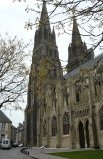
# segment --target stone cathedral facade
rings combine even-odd
[[[71,43],[68,48],[68,57],[67,72],[64,76],[59,57],[58,48],[56,44],[56,39],[55,30],[50,28],[50,24],[47,10],[45,1],[43,1],[42,9],[39,26],[35,33],[33,54],[32,57],[31,71],[30,71],[28,87],[27,104],[25,111],[25,145],[39,146],[43,145],[47,147],[67,147],[75,149],[80,148],[94,147],[95,148],[103,147],[103,53],[95,58],[92,49],[87,49],[86,44],[82,41],[78,27],[75,17],[74,16],[73,21],[72,38]]]

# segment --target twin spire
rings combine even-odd
[[[47,1],[43,0],[43,3],[41,15],[39,25],[40,28],[43,27],[50,29],[50,25],[49,18],[46,6],[46,2]],[[75,45],[78,43],[82,43],[82,41],[78,27],[78,24],[77,24],[75,16],[73,16],[73,23],[72,38],[72,44],[76,44]]]
[[[46,2],[47,1],[43,0],[43,3],[41,15],[39,26],[40,27],[44,27],[50,29],[50,25],[49,18],[46,6]],[[82,43],[82,41],[78,27],[78,24],[77,24],[75,16],[73,16],[73,23],[72,38],[72,44],[76,44],[75,45],[78,43]]]
[[[69,44],[68,55],[68,69],[69,67],[68,71],[69,73],[69,69],[71,71],[76,68],[82,64],[86,62],[87,59],[90,59],[86,57],[88,53],[88,51],[86,46],[82,41],[81,36],[79,31],[77,22],[74,14],[73,19],[73,24],[72,37],[72,41],[70,45]],[[38,30],[36,31],[35,38],[35,47],[37,48],[40,44],[40,43],[44,42],[42,43],[46,42],[50,43],[54,45],[55,44],[56,46],[55,32],[53,27],[53,31],[51,33],[49,18],[46,6],[46,2],[47,1],[43,0],[42,10],[40,19],[39,26]],[[84,62],[83,60],[84,58]]]

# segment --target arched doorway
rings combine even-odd
[[[79,136],[80,148],[85,148],[85,141],[84,132],[83,123],[81,121],[79,124]]]
[[[86,129],[86,135],[87,147],[90,147],[90,143],[89,134],[89,130],[88,125],[89,127],[89,121],[87,119],[85,127]]]

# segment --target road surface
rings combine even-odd
[[[20,152],[20,148],[13,148],[10,150],[4,150],[0,149],[0,159],[30,159],[32,158],[27,155],[23,154]]]

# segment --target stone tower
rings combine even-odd
[[[51,32],[49,18],[46,6],[46,1],[44,0],[43,2],[41,15],[38,28],[35,33],[34,44],[33,54],[32,59],[31,69],[29,77],[28,92],[28,98],[27,107],[25,111],[25,118],[26,122],[25,127],[25,141],[26,145],[38,145],[38,146],[42,145],[42,135],[43,113],[48,114],[47,110],[51,109],[47,107],[52,107],[52,104],[48,106],[47,102],[47,98],[46,96],[48,91],[52,90],[51,89],[55,92],[56,86],[55,80],[60,78],[64,75],[62,73],[61,64],[59,58],[57,45],[56,44],[56,40],[54,28],[53,28]]]
[[[69,72],[75,69],[88,61],[94,57],[94,53],[90,51],[92,50],[90,49],[88,50],[86,45],[85,42],[82,42],[81,36],[79,31],[77,22],[75,16],[73,18],[73,24],[72,37],[72,41],[68,48],[68,64],[67,69],[68,67],[68,72]]]
[[[89,148],[99,148],[99,146],[103,148],[103,54],[97,57],[93,58],[94,54],[90,49],[88,50],[85,43],[83,43],[81,37],[75,17],[73,17],[72,41],[68,49],[68,73],[64,75],[63,74],[59,58],[58,49],[56,43],[56,38],[54,28],[51,30],[50,26],[49,17],[46,6],[46,2],[47,1],[43,0],[42,10],[38,28],[35,33],[34,44],[31,67],[28,86],[27,106],[25,110],[25,145],[37,146],[39,147],[43,145],[49,147],[55,148],[56,147],[67,147],[75,149],[91,147]]]

